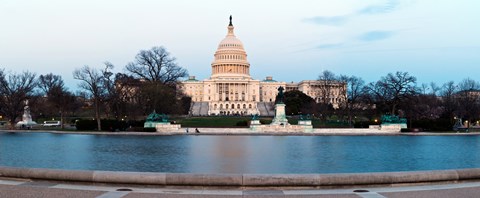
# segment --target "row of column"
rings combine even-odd
[[[246,60],[246,55],[216,55],[216,60]]]
[[[216,90],[217,96],[220,101],[247,101],[249,96],[247,94],[249,90],[248,89],[248,84],[244,83],[217,83],[216,86]]]
[[[214,65],[212,69],[213,73],[213,74],[222,73],[234,73],[249,74],[249,67],[246,65],[239,65],[229,64],[227,65]]]

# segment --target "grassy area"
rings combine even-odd
[[[185,118],[181,119],[181,118],[174,119],[177,123],[182,125],[182,127],[248,127],[247,124],[250,120],[250,117],[188,117],[190,118]]]
[[[181,124],[182,127],[201,127],[210,128],[208,127],[217,128],[234,128],[236,127],[241,128],[245,128],[249,127],[249,123],[252,117],[248,116],[244,117],[227,116],[223,117],[220,116],[216,117],[171,117],[169,121],[174,121],[178,124]],[[314,128],[339,128],[348,127],[345,123],[341,122],[331,121],[324,122],[317,119],[313,119],[312,124]],[[47,130],[70,131],[75,131],[75,128],[66,127],[64,130],[59,127],[35,127],[34,130]],[[271,124],[273,117],[260,117],[259,119],[262,124]],[[295,117],[287,117],[289,123],[293,125],[297,125],[299,120]],[[139,125],[138,127],[143,129],[143,122],[139,121],[141,122],[141,128]],[[67,121],[73,120],[72,118],[68,118],[64,120]],[[43,123],[43,120],[40,120],[39,124]],[[0,129],[2,129],[1,125]],[[5,129],[6,127],[2,128]]]
[[[216,128],[225,127],[248,127],[248,124],[252,117],[190,117],[188,118],[171,118],[184,127],[212,127]],[[347,123],[342,122],[330,121],[324,122],[318,119],[313,119],[312,124],[314,128],[323,128],[327,127],[332,128],[341,128],[348,127]],[[269,124],[273,121],[271,117],[261,117],[259,121],[263,124]],[[294,125],[298,124],[298,118],[288,118],[290,124]]]

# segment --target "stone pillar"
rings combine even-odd
[[[284,126],[289,125],[288,120],[286,118],[285,108],[285,104],[280,103],[275,105],[275,116],[273,120],[272,121],[271,125],[282,125]]]

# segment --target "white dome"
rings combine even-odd
[[[236,37],[233,32],[234,27],[233,26],[229,26],[228,29],[229,30],[227,35],[219,44],[217,50],[240,50],[245,51],[243,45],[243,43],[237,38]]]
[[[234,35],[234,26],[233,26],[230,17],[230,23],[228,27],[228,31],[227,35],[219,44],[214,56],[214,60],[212,63],[212,78],[250,78],[249,71],[250,65],[247,59],[247,55],[244,49],[243,43]]]

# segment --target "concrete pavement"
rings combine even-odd
[[[331,197],[346,198],[350,197],[363,198],[381,198],[386,197],[390,198],[405,197],[419,198],[424,197],[448,198],[453,197],[479,197],[480,193],[480,182],[471,182],[448,184],[424,185],[396,187],[363,187],[344,189],[265,189],[251,188],[233,189],[195,188],[136,186],[121,185],[116,186],[101,184],[94,185],[84,184],[74,184],[42,181],[22,180],[11,180],[3,177],[0,181],[0,197],[17,197],[21,198],[34,197],[78,197],[101,198],[124,198],[162,197],[171,198],[189,197],[196,198],[225,197],[246,197],[250,198],[261,197],[293,197],[297,198],[310,197]]]

